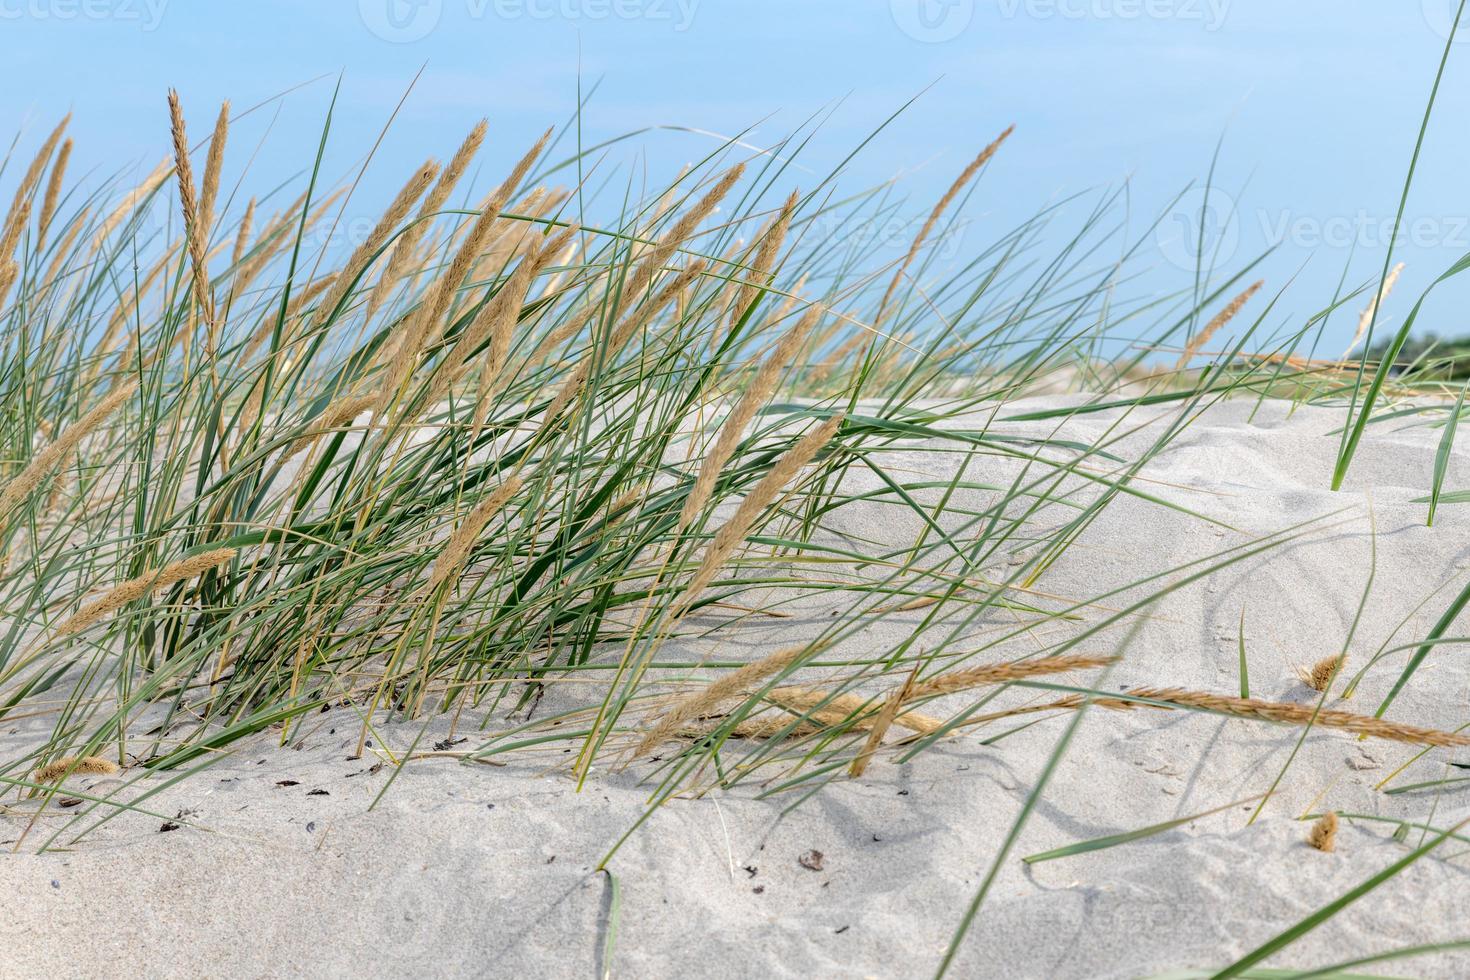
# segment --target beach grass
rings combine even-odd
[[[1466,736],[1383,719],[1384,711],[1470,598],[1468,587],[1419,644],[1375,717],[1324,707],[1342,658],[1309,670],[1323,696],[1313,707],[1252,698],[1241,609],[1238,695],[1171,688],[1107,690],[1106,675],[1155,604],[1182,587],[1331,525],[1317,519],[1095,595],[1053,596],[1047,575],[1120,496],[1212,526],[1220,521],[1142,476],[1206,408],[1231,397],[1351,406],[1334,482],[1341,483],[1367,425],[1399,411],[1393,397],[1446,392],[1429,370],[1377,371],[1360,397],[1367,362],[1321,361],[1297,352],[1358,289],[1296,327],[1280,327],[1255,269],[1202,270],[1174,296],[1126,299],[1136,251],[1110,191],[1050,255],[1051,209],[979,246],[960,217],[1012,130],[989,142],[892,256],[868,233],[902,210],[890,186],[840,197],[833,173],[789,194],[800,131],[765,152],[731,140],[652,193],[604,178],[571,127],[550,130],[483,189],[469,179],[493,134],[478,126],[447,158],[419,166],[352,249],[332,251],[321,234],[354,207],[351,178],[328,187],[319,147],[301,182],[248,197],[224,183],[232,111],[223,106],[207,139],[190,143],[189,106],[169,95],[170,158],[144,176],[71,184],[66,121],[24,162],[0,240],[0,592],[0,719],[45,719],[49,734],[0,766],[0,781],[44,810],[73,769],[119,767],[137,795],[91,797],[33,844],[72,843],[121,811],[146,812],[145,778],[184,779],[252,737],[290,744],[315,713],[340,710],[356,720],[360,753],[384,719],[450,718],[471,746],[432,753],[481,763],[514,753],[550,755],[580,783],[618,766],[645,772],[654,808],[676,795],[758,783],[760,794],[796,796],[958,735],[1004,736],[1000,723],[1023,713],[1068,719],[969,909],[957,911],[953,957],[1084,717],[1188,711],[1435,746],[1465,745]],[[757,621],[796,616],[814,597],[837,613],[799,640],[754,659],[687,652]],[[1229,968],[1242,972],[1385,880],[1378,875]],[[1441,445],[1429,515],[1458,499],[1442,487],[1464,393],[1460,388]],[[1181,824],[1172,820],[1031,857],[1035,862],[1127,843]],[[852,652],[873,621],[903,614],[914,624],[902,642]],[[899,544],[844,522],[859,507],[915,530]],[[507,723],[550,690],[576,690],[578,703]],[[1053,407],[1011,407],[1027,395],[1059,390],[1087,396]],[[1114,419],[1084,439],[1067,423],[1103,412]],[[914,465],[918,450],[954,461],[948,475]],[[1428,855],[1447,831],[1383,874]],[[400,768],[419,756],[417,740],[392,760]],[[941,247],[958,241],[965,258],[946,262]],[[1062,696],[1021,705],[1000,696]]]

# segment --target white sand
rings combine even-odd
[[[160,834],[161,818],[125,813],[68,850],[33,853],[68,817],[47,815],[0,867],[0,976],[586,976],[603,972],[610,888],[591,868],[642,812],[653,785],[639,782],[651,766],[597,775],[581,794],[545,753],[494,767],[436,759],[413,762],[369,813],[392,768],[352,756],[358,729],[350,710],[321,715],[296,751],[256,742],[138,805],[188,824]],[[1417,750],[1314,731],[1258,822],[1241,806],[1146,840],[1027,868],[1021,855],[1196,813],[1265,791],[1297,741],[1297,730],[1189,713],[1090,711],[965,942],[954,976],[1132,977],[1188,967],[1221,967],[1407,853],[1388,823],[1345,822],[1334,854],[1309,849],[1298,815],[1310,808],[1400,817],[1449,827],[1470,814],[1464,788],[1386,796],[1372,787]],[[1157,607],[1106,686],[1176,685],[1228,694],[1238,692],[1236,637],[1243,607],[1254,696],[1308,702],[1292,667],[1339,651],[1370,570],[1369,498],[1377,523],[1377,578],[1351,651],[1350,672],[1384,643],[1419,640],[1465,580],[1470,505],[1444,505],[1434,529],[1423,525],[1437,430],[1389,422],[1371,428],[1343,493],[1326,490],[1343,411],[1290,406],[1241,400],[1212,408],[1146,467],[1140,488],[1209,515],[1232,530],[1131,497],[1119,497],[1038,586],[1053,595],[1083,598],[1335,511],[1306,537],[1178,590]],[[622,887],[621,921],[610,965],[614,976],[929,976],[1069,716],[1057,716],[987,748],[973,734],[944,744],[900,767],[883,754],[860,780],[837,779],[782,818],[794,794],[755,800],[756,785],[668,804],[643,826],[611,863]],[[1407,945],[1470,938],[1470,879],[1461,843],[1451,841],[1272,960],[1268,966],[1314,966]],[[1456,646],[1440,647],[1389,712],[1395,719],[1450,729],[1469,721],[1470,669]],[[829,622],[830,611],[808,602],[795,620],[739,623],[718,650],[758,652]],[[838,515],[853,532],[903,544],[918,528],[887,510]],[[1470,974],[1470,954],[1446,954],[1369,968],[1367,972],[1452,977]],[[1404,663],[1400,652],[1374,669],[1346,708],[1371,713]],[[858,639],[869,656],[905,636],[923,613],[889,616]],[[1155,423],[1114,449],[1127,458],[1141,452],[1172,413],[1155,407],[1125,424]],[[1076,417],[1061,434],[1090,442],[1118,421],[1115,412]],[[1441,749],[1395,780],[1399,785],[1455,774]],[[954,454],[904,454],[903,467],[947,475],[958,462]],[[1470,454],[1453,459],[1446,487],[1470,488]],[[973,478],[1004,483],[1015,471],[985,458]],[[402,750],[422,726],[398,723],[380,734]],[[14,842],[26,820],[0,816],[0,836]],[[36,736],[19,723],[0,748],[11,750]],[[116,781],[77,778],[72,789],[107,790]],[[798,863],[810,849],[823,852],[821,871]],[[1027,423],[1009,430],[1050,433],[1052,423]],[[421,747],[446,730],[436,721]]]

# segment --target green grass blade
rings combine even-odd
[[[1240,697],[1245,698],[1250,698],[1249,672],[1244,632],[1245,616],[1245,608],[1242,604],[1238,633],[1238,667],[1240,691]]]
[[[1433,482],[1430,497],[1426,525],[1432,526],[1453,447],[1456,431],[1464,403],[1466,391],[1470,384],[1461,387],[1453,410],[1446,424],[1436,451],[1433,475]]]
[[[1096,838],[1027,856],[1021,859],[1024,863],[1033,864],[1105,849],[1140,840],[1189,824],[1196,820],[1229,810],[1254,801],[1264,794],[1258,794],[1198,813],[1151,825],[1137,830]]]
[[[1390,369],[1405,341],[1422,302],[1422,298],[1399,331],[1393,343],[1375,371],[1373,379],[1340,450],[1331,484],[1333,491],[1341,489],[1364,428]],[[1461,0],[1448,35],[1421,122],[1403,187],[1381,273],[1378,279],[1379,288],[1386,282],[1392,263],[1394,243],[1397,239],[1413,180],[1440,86],[1455,40],[1455,35],[1466,5],[1466,0]],[[1375,303],[1363,344],[1363,353],[1349,411],[1350,419],[1357,400],[1357,386],[1366,367],[1373,333],[1382,303]]]

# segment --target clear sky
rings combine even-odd
[[[1214,184],[1239,207],[1223,251],[1239,262],[1271,242],[1282,244],[1265,269],[1273,288],[1298,277],[1283,308],[1303,316],[1327,301],[1350,255],[1359,282],[1377,271],[1454,0],[497,0],[0,0],[0,131],[22,131],[32,140],[63,112],[74,111],[75,166],[110,175],[126,164],[146,169],[167,150],[165,88],[179,87],[197,136],[204,135],[221,98],[240,109],[310,82],[240,123],[230,142],[235,177],[253,154],[251,188],[309,165],[336,79],[342,77],[327,172],[342,177],[362,159],[419,69],[425,67],[357,194],[364,214],[373,214],[414,165],[428,155],[446,156],[481,115],[491,119],[493,169],[509,162],[546,126],[568,118],[582,89],[600,83],[582,119],[586,143],[653,125],[732,133],[752,127],[751,143],[774,141],[816,113],[828,115],[803,159],[814,182],[909,99],[918,99],[865,150],[841,181],[854,191],[901,173],[915,211],[927,207],[979,147],[1012,121],[1018,129],[974,196],[966,244],[978,250],[988,237],[1063,196],[1128,184],[1130,212],[1142,228],[1174,195],[1205,178],[1217,140],[1225,141]],[[1386,314],[1400,317],[1416,293],[1470,247],[1470,43],[1456,45],[1408,211],[1404,278]],[[616,156],[629,167],[648,167],[651,183],[711,148],[713,136],[663,129],[622,145]],[[1156,238],[1144,289],[1182,286],[1178,233],[1192,220],[1198,197],[1187,197],[1189,216],[1172,216]],[[1459,293],[1431,306],[1424,322],[1441,333],[1466,330]]]

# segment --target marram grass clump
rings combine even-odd
[[[1089,635],[1086,596],[1062,600],[1037,585],[1099,514],[1123,494],[1160,506],[1132,485],[1139,468],[1182,429],[1172,425],[1129,461],[1108,434],[1093,442],[999,429],[1014,398],[1059,387],[1122,404],[1176,404],[1182,420],[1223,393],[1280,393],[1311,373],[1314,398],[1349,375],[1284,353],[1251,361],[1242,311],[1261,287],[1231,275],[1181,291],[1171,307],[1119,295],[1127,264],[1098,277],[1088,258],[1112,232],[1090,219],[1050,264],[1034,262],[1050,210],[952,262],[966,196],[984,194],[1014,130],[987,141],[905,241],[887,242],[896,207],[883,188],[835,195],[835,175],[777,168],[781,156],[729,141],[652,192],[612,194],[605,173],[555,129],[515,142],[485,122],[394,176],[382,207],[365,214],[353,180],[333,188],[315,156],[295,183],[261,184],[232,150],[251,121],[224,104],[196,143],[183,96],[160,100],[159,165],[141,177],[73,184],[68,120],[47,135],[21,173],[0,236],[0,586],[9,629],[0,635],[0,713],[55,723],[5,770],[55,772],[86,744],[149,771],[169,770],[276,727],[287,741],[313,713],[353,704],[365,743],[375,716],[440,714],[487,730],[475,757],[506,750],[492,722],[564,682],[582,698],[510,745],[566,748],[557,759],[585,779],[599,760],[666,768],[668,788],[701,779],[731,738],[744,744],[742,762],[720,768],[728,785],[772,765],[796,771],[813,760],[858,777],[890,750],[909,751],[1023,714],[1139,702],[1097,695],[1015,705],[1015,686],[1103,675],[1119,657],[1072,649]],[[753,620],[799,620],[806,601],[841,611],[767,652],[731,664],[721,650]],[[1161,690],[1133,693],[1166,706],[1306,725],[1291,707]],[[1458,736],[1324,711],[1311,723],[1426,744],[1461,745]],[[1165,352],[1199,319],[1176,372],[1143,371],[1135,354],[1102,355],[1124,324],[1140,331],[1131,348]],[[899,545],[853,535],[845,519],[854,507],[880,507]],[[1181,370],[1230,323],[1240,339],[1197,375]],[[904,643],[872,645],[868,626],[889,615],[913,621]],[[939,479],[911,465],[917,448],[965,462]],[[1000,576],[993,568],[1022,549],[1035,558]],[[331,228],[361,227],[358,239],[333,245]],[[1044,409],[1020,419],[1059,421],[1072,409]]]
[[[1013,844],[1078,726],[1142,727],[1205,713],[1261,736],[1263,758],[1282,740],[1373,738],[1424,750],[1470,746],[1466,733],[1308,704],[1251,697],[1242,610],[1238,698],[1144,677],[1128,646],[1170,592],[1306,536],[1317,522],[1231,545],[1183,568],[1142,572],[1126,587],[1056,584],[1092,525],[1118,504],[1221,525],[1143,469],[1220,398],[1362,405],[1418,389],[1420,374],[1376,375],[1364,402],[1358,365],[1313,358],[1325,316],[1262,338],[1270,309],[1253,270],[1194,269],[1174,295],[1135,295],[1132,217],[1108,194],[1059,245],[1060,206],[1006,229],[965,206],[998,193],[991,173],[1022,134],[1001,126],[911,225],[891,185],[856,191],[797,159],[807,131],[764,150],[742,140],[716,143],[661,186],[641,167],[621,174],[607,142],[583,151],[579,124],[513,138],[482,121],[388,174],[368,155],[386,199],[369,208],[360,173],[333,184],[319,148],[283,181],[254,172],[239,151],[257,120],[224,104],[191,133],[185,98],[159,99],[158,166],[96,180],[70,162],[86,145],[65,119],[9,172],[16,191],[0,228],[0,717],[15,734],[0,769],[31,826],[78,839],[164,782],[260,740],[301,746],[319,726],[343,726],[384,764],[519,757],[586,781],[625,766],[654,786],[648,812],[670,800],[741,786],[800,803],[831,779],[884,779],[916,753],[965,739],[1004,754],[1016,739],[1059,739],[1008,839]],[[455,747],[419,752],[386,723],[436,716]],[[94,798],[54,790],[70,776],[123,773],[122,788]],[[1338,655],[1299,670],[1324,695],[1346,660]],[[1308,832],[1313,848],[1332,850],[1338,819],[1329,813]],[[1077,852],[1134,842],[1154,827],[1071,846]],[[1364,338],[1393,284],[1394,268],[1364,314]],[[1012,851],[1001,850],[968,915]]]

